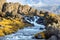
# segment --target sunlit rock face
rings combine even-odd
[[[47,20],[45,21],[45,25],[47,21],[46,31],[40,32],[35,35],[36,40],[37,39],[40,39],[41,37],[41,36],[38,35],[42,35],[42,36],[42,38],[50,40],[48,39],[55,39],[56,36],[57,39],[55,40],[59,40],[60,36],[59,37],[60,34],[60,30],[59,28],[60,26],[59,27],[60,23],[59,19],[60,21],[59,16],[53,15],[54,14],[49,14],[48,18],[46,19],[43,17],[41,17],[45,19],[41,19],[43,20]],[[54,38],[51,37],[54,35]],[[44,21],[41,22],[43,23]],[[39,21],[38,23],[40,23]],[[46,15],[46,17],[47,17],[47,16]],[[40,19],[39,18],[39,20],[40,20]]]
[[[0,0],[0,11],[1,11],[3,4],[7,1],[5,0]]]

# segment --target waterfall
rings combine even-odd
[[[31,18],[29,17],[25,17],[25,20],[30,23],[34,25],[35,26],[42,28],[40,29],[45,29],[45,26],[37,23],[36,21],[40,18],[37,16],[35,16]]]

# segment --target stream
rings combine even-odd
[[[40,24],[39,25],[36,21],[40,18],[37,16],[33,16],[35,17],[25,17],[25,20],[30,23],[34,25],[35,26],[29,27],[31,26],[27,27],[26,27],[22,29],[17,31],[16,33],[4,36],[5,37],[0,37],[0,40],[37,40],[32,38],[35,34],[46,30],[44,25]]]

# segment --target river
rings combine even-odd
[[[31,18],[29,17],[25,17],[25,20],[30,23],[34,25],[35,26],[29,27],[31,26],[27,27],[23,28],[24,29],[19,29],[16,33],[4,36],[5,37],[0,37],[0,40],[37,40],[32,38],[32,36],[33,38],[35,34],[46,30],[44,25],[38,24],[36,21],[40,18],[37,16],[35,16]],[[44,40],[44,39],[43,38],[43,40]]]

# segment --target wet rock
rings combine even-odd
[[[52,36],[52,37],[47,40],[58,40],[56,36]]]
[[[36,39],[45,39],[45,34],[42,32],[35,34],[34,37]]]
[[[13,17],[12,13],[6,12],[5,16],[3,17],[7,18],[5,17],[9,18],[7,17]]]
[[[32,15],[36,15],[35,10],[37,9],[31,8],[29,11],[30,16],[32,13]]]
[[[39,16],[41,17],[36,21],[39,25],[40,24],[44,25],[43,21],[44,23],[44,17],[43,16]]]
[[[58,38],[59,40],[58,34],[57,36],[58,33],[57,32],[59,31],[55,30],[55,31],[49,28],[51,30],[48,30],[35,34],[34,38],[38,39],[42,39],[40,38],[44,39],[48,39],[52,37],[54,35],[54,37]],[[54,38],[52,38],[52,39],[53,39]]]

